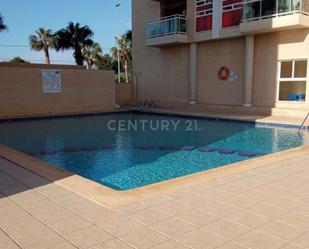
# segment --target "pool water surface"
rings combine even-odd
[[[87,116],[7,122],[0,122],[0,143],[29,154],[69,171],[99,183],[117,190],[128,190],[186,175],[211,169],[252,158],[301,146],[309,143],[307,131],[300,135],[296,129],[262,126],[253,123],[202,119],[161,115],[132,113],[120,113],[107,115]]]

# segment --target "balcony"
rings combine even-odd
[[[291,29],[304,28],[309,27],[309,0],[245,0],[243,10],[243,19],[240,25],[240,31],[245,34],[269,32],[272,31],[286,29]]]
[[[187,42],[187,16],[178,14],[176,15],[168,16],[153,20],[147,22],[145,28],[145,37],[146,45],[152,47],[158,47],[178,44],[182,44]]]

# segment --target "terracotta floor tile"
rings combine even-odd
[[[260,202],[246,208],[247,211],[255,212],[256,213],[265,216],[273,218],[277,217],[287,212],[288,210],[284,208],[277,206],[268,204],[267,202],[265,203]]]
[[[88,248],[95,245],[113,238],[113,236],[99,228],[95,226],[85,228],[65,235],[66,239],[70,240],[72,243],[81,248]]]
[[[27,197],[23,197],[23,201],[21,201],[17,200],[22,207],[40,220],[47,224],[50,224],[68,217],[73,216],[73,213],[56,203],[42,196],[42,199],[38,198],[37,197],[33,199],[31,197],[25,196]]]
[[[146,208],[130,215],[128,216],[131,217],[133,219],[137,220],[147,225],[151,225],[157,223],[166,219],[170,217],[170,214],[163,212],[158,209],[152,208]]]
[[[220,219],[201,228],[201,229],[206,231],[220,236],[224,238],[229,240],[234,238],[248,231],[250,229],[246,226],[242,225],[238,223],[235,223],[224,219]]]
[[[175,200],[177,201],[172,200],[172,201],[165,202],[154,207],[162,211],[170,214],[171,215],[176,215],[187,210],[193,209],[193,207],[187,204],[180,201]]]
[[[191,247],[195,249],[213,249],[220,246],[224,244],[227,240],[221,237],[208,232],[202,229],[197,229],[190,232],[177,237],[175,238],[178,240]]]
[[[248,249],[246,248],[241,246],[235,242],[228,242],[224,244],[223,245],[216,248],[217,249]]]
[[[279,221],[293,225],[294,225],[303,229],[308,230],[309,228],[309,216],[307,216],[294,212],[290,212],[288,213],[283,215],[277,218],[278,222]]]
[[[25,247],[25,249],[74,249],[78,248],[73,245],[73,244],[66,240],[60,237],[58,237],[56,238],[42,242],[35,244],[28,246],[30,247]]]
[[[136,231],[147,228],[147,226],[131,218],[124,216],[106,223],[100,225],[103,229],[111,233],[117,237],[127,233]]]
[[[227,217],[228,220],[244,225],[250,228],[253,228],[265,223],[269,221],[271,218],[255,213],[244,210],[242,210],[237,213],[232,214],[232,215]]]
[[[36,175],[11,163],[4,163],[0,157],[0,248],[11,249],[20,249],[13,240],[26,249],[102,249],[184,249],[188,248],[195,249],[299,249],[309,248],[309,172],[308,168],[309,156],[305,159],[293,158],[257,167],[213,180],[208,180],[189,186],[185,186],[171,192],[162,192],[157,196],[143,197],[134,203],[113,209],[100,206],[93,202],[54,183],[50,183]]]
[[[0,248],[7,249],[20,249],[20,247],[9,237],[2,231],[0,229]]]
[[[247,247],[251,249],[274,249],[281,248],[286,242],[269,235],[254,230],[247,233],[235,239],[234,240],[242,246]]]
[[[91,249],[133,249],[133,247],[132,247],[118,239],[113,239],[106,241],[93,246],[94,247],[88,248]]]
[[[121,217],[123,216],[123,214],[116,210],[114,210],[107,208],[99,206],[96,208],[91,208],[89,211],[89,212],[82,214],[80,216],[89,221],[98,225],[106,223]]]
[[[153,249],[188,249],[190,248],[180,243],[173,240],[169,240],[169,241],[163,243],[159,245],[152,248]]]
[[[299,237],[292,242],[294,243],[301,246],[305,248],[309,248],[309,232],[306,232],[304,233]]]
[[[143,202],[149,206],[152,206],[161,204],[170,200],[171,199],[167,197],[169,196],[162,195],[158,195],[160,196],[156,196],[148,198],[143,200]]]
[[[35,188],[34,190],[49,198],[53,198],[58,196],[67,194],[71,193],[70,191],[62,187],[61,187],[54,183],[51,183],[41,186]]]
[[[72,192],[68,193],[70,194],[60,195],[55,196],[51,199],[53,200],[62,206],[77,214],[80,214],[89,213],[90,211],[99,207],[100,206],[88,200],[87,199]]]
[[[198,227],[192,224],[176,218],[175,217],[171,217],[161,222],[155,224],[151,226],[155,230],[167,235],[173,237],[177,235],[186,233]]]
[[[178,218],[182,220],[186,221],[195,225],[200,226],[213,222],[220,218],[220,217],[214,214],[208,212],[202,209],[192,209],[194,210],[189,210],[184,212],[177,215],[175,216]]]
[[[69,217],[58,221],[54,223],[50,224],[50,227],[62,235],[74,232],[82,229],[88,227],[93,226],[93,224],[78,216],[74,215],[74,216]]]
[[[281,248],[279,249],[305,249],[305,248],[300,246],[293,243],[289,243],[287,244]]]
[[[131,231],[124,234],[120,235],[120,239],[138,249],[144,249],[153,248],[153,247],[162,243],[168,240],[168,237],[165,235],[149,228],[145,228],[135,231]]]
[[[132,204],[130,204],[116,209],[121,213],[126,214],[131,214],[139,211],[144,209],[148,207],[149,206],[142,202],[136,202]]]
[[[21,216],[17,218],[11,220],[11,224],[5,223],[0,225],[17,243],[24,247],[25,247],[39,243],[48,240],[58,237],[56,233],[45,225],[36,220],[35,218],[29,215]]]
[[[256,229],[265,233],[272,235],[279,238],[283,240],[290,241],[300,236],[304,231],[303,229],[299,228],[299,227],[276,221],[271,221],[259,227]]]
[[[307,216],[309,216],[309,203],[304,203],[306,204],[302,204],[296,207],[292,210],[293,212],[301,214]]]
[[[245,186],[241,185],[234,184],[232,183],[227,183],[229,184],[225,184],[216,188],[217,189],[223,191],[230,192],[228,193],[236,194],[249,190],[249,188]]]

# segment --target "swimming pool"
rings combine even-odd
[[[304,145],[309,143],[307,132],[299,136],[297,129],[261,126],[253,123],[190,118],[173,116],[133,113],[119,113],[106,115],[86,116],[6,122],[0,122],[0,143],[32,155],[67,170],[117,190],[128,190],[182,176],[211,169],[247,159]]]

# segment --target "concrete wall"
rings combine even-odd
[[[17,66],[0,64],[0,119],[7,118],[38,116],[60,115],[65,114],[75,114],[99,112],[114,109],[115,97],[114,74],[110,71],[89,71],[82,68],[67,66],[63,66],[55,65],[51,66],[39,65],[15,65]],[[42,69],[52,69],[61,69],[62,81],[62,93],[43,93],[42,88]]]
[[[120,83],[115,83],[116,97],[116,103],[119,105],[124,105],[128,104],[129,101],[133,100],[133,88],[132,83],[124,83],[118,84]]]
[[[203,104],[232,105],[243,105],[244,78],[243,80],[244,72],[244,37],[237,38],[224,40],[218,40],[210,42],[199,43],[198,48],[198,103]],[[220,80],[218,76],[219,69],[224,66],[228,67],[231,72],[234,72],[237,76],[237,80],[231,82],[228,80]]]
[[[189,50],[190,44],[174,45],[158,48],[145,46],[144,27],[146,21],[160,17],[160,6],[159,1],[141,0],[132,0],[133,10],[133,66],[139,78],[139,99],[150,98],[160,103],[183,104],[188,103],[189,99]],[[245,44],[245,36],[240,34],[239,28],[235,38],[205,40],[198,43],[197,94],[197,102],[205,106],[210,105],[244,106]],[[307,86],[307,103],[277,102],[277,95],[278,88],[277,69],[279,60],[304,59],[309,59],[309,29],[301,29],[297,28],[255,35],[253,86],[252,101],[253,107],[269,108],[269,110],[276,107],[305,109],[309,108],[309,79]],[[194,11],[195,1],[188,1],[189,23],[189,42],[199,41],[194,31],[194,22],[192,18]],[[235,82],[223,81],[218,78],[218,72],[221,66],[226,66],[238,76]]]
[[[133,66],[139,78],[139,85],[138,87],[139,99],[150,98],[157,102],[174,103],[189,103],[189,44],[156,48],[145,46],[144,31],[144,26],[147,21],[160,16],[160,4],[155,1],[148,1],[132,0],[133,14]],[[202,104],[239,105],[243,105],[243,77],[244,55],[244,37],[239,38],[199,43],[198,44],[198,71],[197,80],[198,102]],[[218,79],[217,73],[221,66],[227,66],[238,75],[238,80],[232,83]],[[189,1],[188,4],[190,12],[195,13],[195,6],[194,2]],[[193,22],[189,31],[195,31]],[[191,38],[194,38],[195,32],[189,32]],[[195,20],[193,17],[188,20]]]
[[[277,103],[277,90],[278,60],[304,59],[304,58],[309,60],[309,29],[303,29],[301,30],[292,30],[273,33],[264,34],[256,36],[255,41],[255,58],[254,77],[253,100],[253,106],[282,107],[291,108],[295,107],[300,108],[308,108],[309,104],[309,80],[307,84],[307,103]],[[309,77],[309,70],[307,70],[307,74]]]
[[[132,0],[133,14],[133,62],[134,70],[137,74],[139,83],[138,87],[139,99],[150,98],[156,101],[165,101],[179,103],[188,103],[188,77],[189,49],[189,45],[181,46],[174,46],[162,48],[150,48],[145,46],[144,35],[144,26],[146,21],[160,16],[160,3],[153,1]]]

